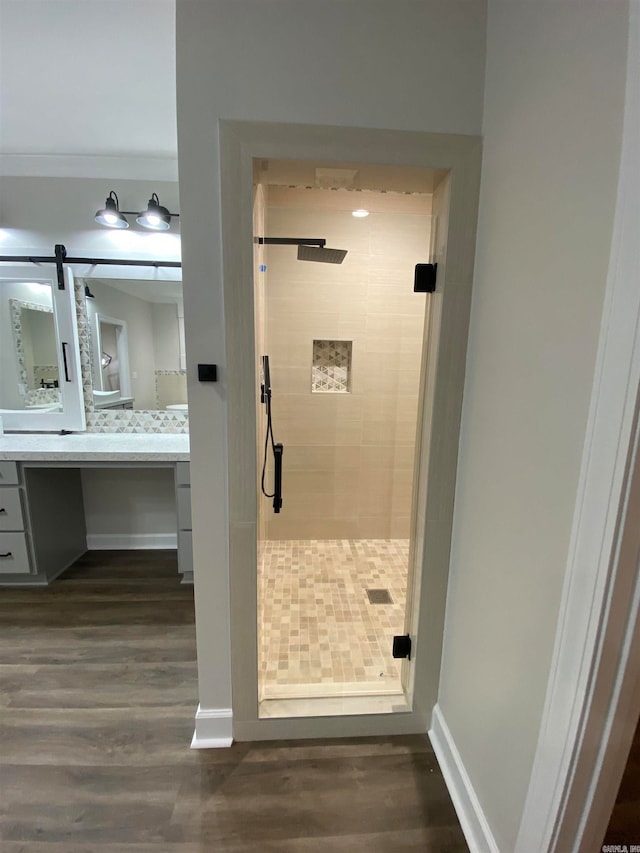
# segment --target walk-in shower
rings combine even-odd
[[[270,235],[325,233],[325,238],[260,237],[255,240],[254,270],[256,337],[258,492],[267,497],[258,502],[258,694],[261,717],[386,712],[403,707],[402,661],[392,658],[393,638],[406,633],[406,608],[411,542],[412,496],[426,300],[425,294],[414,292],[414,265],[428,261],[431,229],[430,196],[426,193],[366,193],[370,217],[357,219],[350,214],[366,200],[345,190],[262,185],[256,197],[255,221]],[[361,703],[353,711],[335,710],[346,697]],[[318,260],[327,265],[297,264],[296,260]],[[297,256],[277,247],[297,245]],[[326,249],[327,241],[346,249]],[[275,498],[281,486],[281,506]]]

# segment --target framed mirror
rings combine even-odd
[[[9,306],[14,348],[18,371],[18,383],[11,388],[7,388],[6,404],[10,401],[9,395],[12,389],[15,394],[14,407],[27,409],[34,408],[60,411],[62,407],[62,399],[60,387],[60,374],[57,361],[57,348],[53,308],[49,305],[10,297]]]
[[[91,278],[86,280],[85,299],[91,356],[91,400],[95,411],[130,409],[138,411],[162,411],[187,413],[187,393],[182,282],[178,280],[160,280]]]
[[[6,431],[39,431],[84,430],[85,424],[75,307],[73,275],[70,270],[65,270],[65,289],[59,290],[54,269],[44,275],[41,267],[33,275],[27,267],[14,268],[0,267],[0,416]]]

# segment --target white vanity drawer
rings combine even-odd
[[[25,528],[22,510],[20,492],[19,488],[14,488],[8,487],[0,490],[0,531],[21,531]]]
[[[190,462],[176,462],[176,484],[180,486],[181,485],[190,485]]]
[[[192,535],[191,531],[178,530],[178,566],[179,572],[183,574],[193,571],[193,562]]]
[[[30,574],[30,569],[28,551],[26,536],[24,533],[16,532],[7,533],[3,532],[0,535],[0,573],[21,574]]]
[[[177,490],[177,508],[178,528],[181,530],[192,530],[191,510],[190,487],[179,487]]]
[[[12,485],[18,483],[18,479],[17,464],[12,461],[0,461],[0,485]]]

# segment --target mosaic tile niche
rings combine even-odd
[[[91,367],[91,331],[86,308],[86,299],[84,289],[85,283],[81,278],[75,281],[75,296],[84,402],[85,407],[87,432],[100,433],[151,433],[182,434],[190,432],[187,412],[158,410],[159,411],[128,410],[96,411],[93,400],[93,385]]]
[[[313,393],[346,393],[350,391],[351,385],[351,367],[352,341],[313,340],[312,382],[311,389]]]

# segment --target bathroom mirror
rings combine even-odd
[[[65,271],[65,288],[60,290],[53,270],[45,277],[40,267],[34,276],[28,267],[10,268],[0,268],[0,412],[5,430],[35,431],[81,430],[85,427],[75,310],[73,278],[71,271]]]
[[[57,361],[55,326],[52,307],[44,304],[27,302],[19,299],[9,299],[12,325],[14,348],[18,369],[18,389],[24,389],[25,407],[49,404],[61,405],[60,379]]]
[[[90,338],[93,407],[98,411],[116,409],[187,411],[186,364],[184,345],[184,324],[181,280],[139,280],[92,278],[86,282],[85,297]]]

